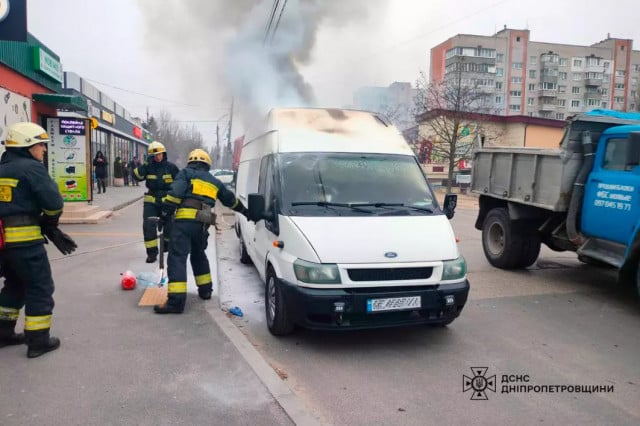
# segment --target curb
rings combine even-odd
[[[323,425],[318,419],[311,415],[295,393],[282,380],[264,358],[246,337],[226,315],[222,309],[220,298],[220,278],[218,258],[218,236],[216,232],[215,237],[217,278],[215,282],[211,306],[207,311],[234,346],[253,370],[257,376],[275,400],[281,407],[294,424],[302,426],[308,426]]]

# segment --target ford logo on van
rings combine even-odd
[[[387,252],[383,255],[387,258],[396,258],[398,256],[397,253],[393,252]]]

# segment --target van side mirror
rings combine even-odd
[[[626,147],[626,166],[634,167],[640,165],[640,132],[633,132],[629,134],[629,135]]]
[[[448,219],[452,219],[454,217],[455,209],[457,205],[457,194],[449,193],[445,195],[443,206],[443,211],[446,216]]]
[[[248,195],[248,204],[247,208],[249,212],[249,216],[256,222],[265,218],[265,200],[263,195],[255,193]]]

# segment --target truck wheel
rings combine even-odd
[[[252,260],[248,254],[247,250],[242,238],[240,236],[239,240],[240,252],[240,262],[243,264],[247,265],[252,264]]]
[[[484,221],[482,236],[483,249],[486,257],[490,264],[501,269],[515,269],[529,266],[534,263],[539,254],[541,242],[540,237],[536,232],[526,232],[515,228],[509,218],[508,212],[506,208],[494,208],[489,212]]]
[[[279,281],[271,267],[269,267],[266,278],[265,299],[265,309],[267,324],[270,333],[274,335],[279,336],[290,334],[294,328],[294,323],[290,320],[282,291]]]

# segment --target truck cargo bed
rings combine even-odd
[[[572,159],[567,163],[563,163],[561,156],[561,150],[529,148],[491,148],[476,151],[473,162],[471,188],[472,192],[555,211],[567,211],[572,188],[570,184],[575,178],[582,156]],[[568,182],[564,185],[559,185],[559,182]]]

